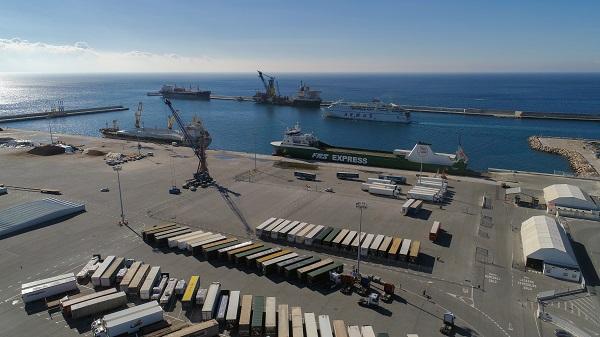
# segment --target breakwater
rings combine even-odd
[[[130,109],[121,105],[117,106],[111,106],[97,107],[76,109],[66,110],[60,110],[46,111],[37,113],[33,113],[14,115],[10,115],[0,116],[0,123],[7,122],[13,122],[29,120],[52,118],[57,118],[80,115],[109,112],[122,111],[128,110]]]
[[[563,148],[549,146],[542,143],[541,137],[537,136],[529,136],[528,141],[529,147],[535,150],[550,153],[561,155],[567,159],[571,167],[577,176],[592,177],[598,177],[600,174],[596,170],[581,153]]]

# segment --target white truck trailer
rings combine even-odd
[[[26,288],[22,288],[21,293],[21,297],[24,303],[28,303],[74,290],[78,289],[76,277],[71,272],[71,276],[61,278],[48,282],[41,283],[33,282],[28,284],[33,284],[35,285]]]
[[[143,304],[106,315],[104,317],[93,322],[91,328],[94,337],[111,337],[128,334],[132,334],[137,332],[144,327],[164,320],[164,311],[155,300]]]
[[[400,194],[399,190],[395,188],[394,189],[388,188],[387,187],[375,184],[370,185],[368,191],[371,194],[385,196],[396,198],[399,198]]]
[[[158,280],[160,276],[160,266],[151,267],[139,291],[140,295],[140,299],[145,300],[149,300],[152,293],[153,286],[155,285]]]
[[[159,303],[159,304],[163,306],[167,306],[171,301],[175,292],[175,288],[178,282],[179,281],[175,278],[170,278],[168,281],[166,286],[160,298]]]
[[[103,296],[94,298],[87,301],[82,302],[78,303],[72,305],[70,310],[72,319],[76,319],[91,316],[117,308],[127,305],[127,297],[125,292],[121,291],[116,293],[110,294]]]
[[[277,333],[277,316],[276,297],[266,297],[265,302],[265,321],[264,325],[265,329],[265,333],[268,337]]]
[[[97,287],[101,286],[101,277],[109,267],[111,265],[115,258],[115,256],[107,256],[99,265],[95,272],[93,274],[91,278],[92,284],[93,286]]]
[[[203,305],[201,314],[203,322],[214,318],[214,313],[218,304],[217,299],[218,301],[218,297],[220,290],[221,284],[218,282],[213,282],[209,287],[207,292],[206,299]]]
[[[318,318],[320,337],[333,337],[333,333],[329,316],[327,315],[319,315]]]
[[[238,319],[239,308],[240,304],[240,291],[231,291],[229,295],[229,302],[227,308],[226,319],[225,317],[226,323],[226,328],[231,330],[235,327]]]

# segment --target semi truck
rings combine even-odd
[[[91,299],[71,305],[70,312],[71,318],[76,319],[91,316],[127,305],[127,297],[125,293],[122,291]]]
[[[132,334],[137,332],[144,327],[164,320],[164,311],[155,300],[143,304],[106,315],[92,323],[91,328],[94,337],[111,337],[128,334]]]
[[[371,194],[385,196],[396,198],[399,198],[401,192],[397,189],[391,189],[384,186],[381,186],[381,187],[376,184],[371,184],[373,185],[369,186],[368,192]]]

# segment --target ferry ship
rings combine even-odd
[[[390,152],[356,148],[336,147],[326,144],[310,133],[303,133],[300,127],[297,123],[293,128],[287,129],[283,140],[270,142],[274,149],[274,155],[310,160],[342,163],[387,168],[413,170],[417,171],[421,170],[431,172],[443,172],[467,175],[476,173],[467,169],[468,158],[460,145],[455,154],[437,153],[432,150],[430,144],[418,142],[411,150],[397,149]]]
[[[173,99],[187,99],[208,100],[210,99],[211,91],[205,90],[201,90],[198,88],[195,90],[191,89],[191,86],[189,89],[176,86],[178,85],[163,85],[157,93],[161,95],[166,98]]]
[[[339,101],[333,103],[325,108],[324,109],[324,115],[327,117],[360,120],[374,121],[396,123],[401,123],[405,124],[410,123],[410,113],[399,106],[392,103],[384,104],[377,100],[372,103],[347,103]]]

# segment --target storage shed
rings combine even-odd
[[[578,187],[573,185],[563,184],[555,184],[544,188],[544,198],[546,202],[548,213],[555,214],[557,207],[568,208],[580,210],[585,210],[592,211],[600,209],[589,195]]]

